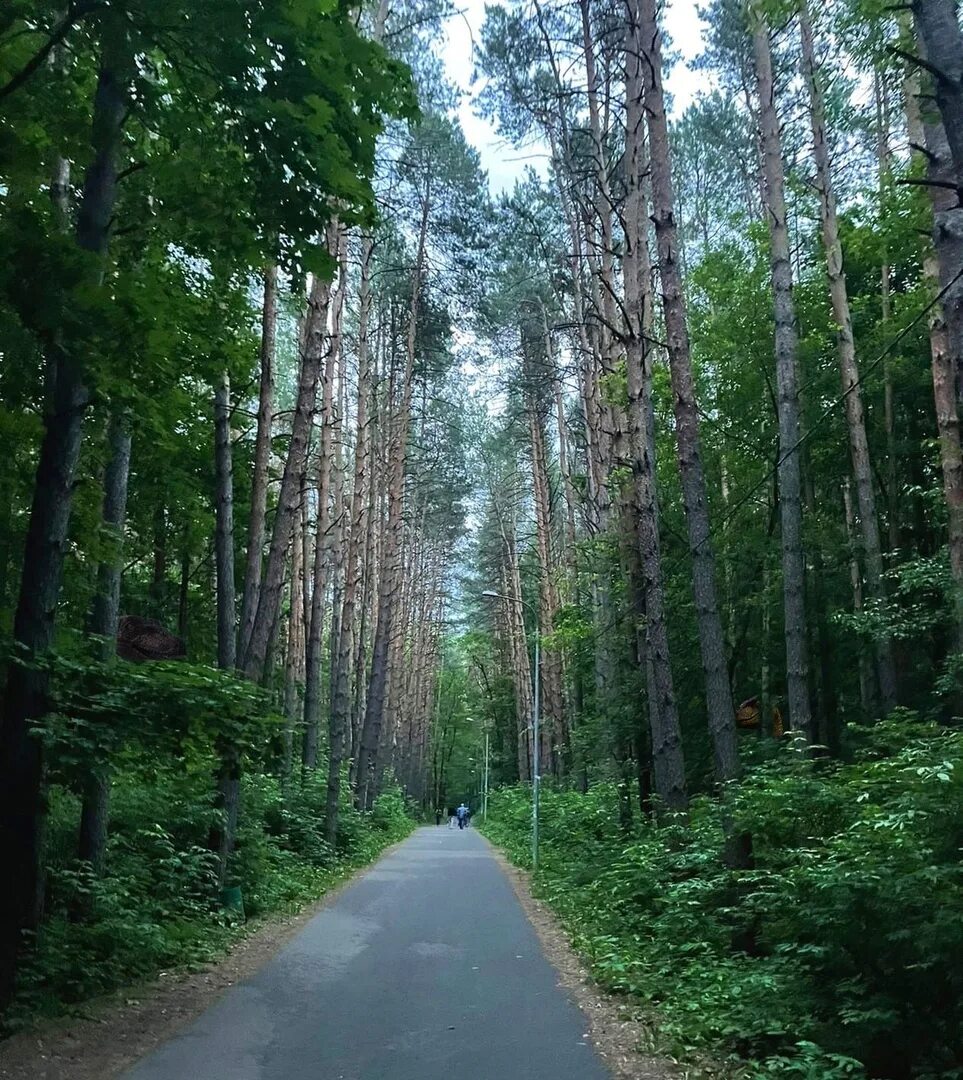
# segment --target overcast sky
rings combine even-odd
[[[465,97],[458,113],[467,139],[480,152],[482,166],[487,170],[493,194],[511,188],[526,166],[531,165],[544,175],[546,164],[545,148],[517,150],[499,138],[491,124],[475,115],[471,98]],[[696,0],[669,0],[664,17],[664,23],[675,50],[683,58],[668,74],[666,84],[673,97],[673,112],[679,113],[697,96],[705,84],[705,75],[691,70],[687,65],[702,51],[702,26],[696,10]],[[484,16],[485,0],[462,0],[461,13],[448,20],[446,41],[442,53],[450,79],[469,94],[474,61],[474,45],[479,39]]]

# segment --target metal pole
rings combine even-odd
[[[538,625],[536,624],[535,648],[534,653],[534,691],[533,714],[533,753],[532,757],[533,769],[532,826],[532,854],[533,872],[538,866],[539,840],[539,741],[540,685],[540,637]]]
[[[487,728],[485,734],[485,754],[484,777],[483,814],[483,820],[487,820],[487,816],[489,789],[489,774],[490,752],[490,737]]]

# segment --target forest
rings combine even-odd
[[[252,920],[297,909],[435,814],[467,799],[487,836],[532,875],[600,984],[647,1018],[654,1047],[706,1077],[948,1079],[963,1075],[963,447],[963,33],[954,0],[712,0],[698,11],[701,41],[672,42],[658,0],[501,0],[485,5],[459,85],[444,54],[445,27],[466,13],[441,0],[8,0],[0,13],[0,721],[0,1022],[6,1035],[171,968],[219,956]],[[467,107],[495,132],[517,175],[497,191],[461,120]],[[672,81],[684,65],[696,90],[679,106]]]

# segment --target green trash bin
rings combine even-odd
[[[221,889],[220,896],[221,905],[224,910],[230,913],[235,914],[243,920],[245,915],[242,891],[241,886],[228,886]]]

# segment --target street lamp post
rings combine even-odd
[[[534,650],[533,690],[532,749],[532,856],[533,870],[537,870],[539,847],[539,786],[540,780],[539,767],[540,679],[540,635],[538,611],[521,597],[515,598],[490,590],[484,590],[481,595],[486,598],[502,599],[528,608],[534,615],[536,626]],[[486,786],[486,805],[487,803],[487,784]]]
[[[488,800],[489,796],[490,766],[490,732],[487,723],[484,730],[485,742],[484,774],[483,785],[483,799],[482,816],[484,821],[487,821]]]

